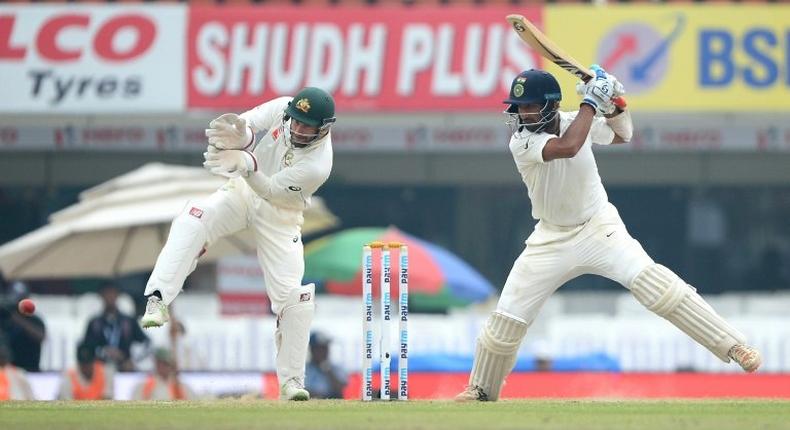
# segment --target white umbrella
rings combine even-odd
[[[82,192],[78,203],[51,215],[48,224],[0,247],[0,268],[7,279],[33,279],[79,277],[107,277],[151,270],[158,254],[165,242],[171,221],[184,207],[189,200],[206,197],[223,185],[226,180],[211,175],[201,168],[168,165],[153,163]],[[243,231],[219,241],[211,246],[200,262],[212,262],[222,256],[255,252],[255,245],[250,231]],[[321,199],[314,197],[312,207],[305,212],[304,234],[310,234],[337,225],[337,218],[326,208]]]

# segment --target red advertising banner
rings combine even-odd
[[[539,66],[539,60],[509,27],[504,17],[514,10],[506,7],[402,8],[321,8],[235,7],[219,8],[195,6],[189,8],[187,39],[187,103],[189,109],[247,109],[276,96],[293,94],[303,86],[319,86],[334,94],[340,111],[421,111],[426,110],[475,111],[497,109],[506,95],[511,81],[519,71]],[[537,23],[541,23],[541,8],[535,7],[517,10]]]

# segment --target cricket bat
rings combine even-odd
[[[523,16],[518,14],[512,14],[505,17],[522,40],[543,57],[548,60],[577,77],[586,82],[594,77],[593,72],[564,51],[552,41],[532,23]],[[614,104],[623,110],[626,106],[626,101],[621,96],[613,99]]]

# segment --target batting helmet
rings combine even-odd
[[[540,70],[530,69],[519,74],[512,82],[508,98],[502,102],[510,106],[505,112],[518,115],[518,105],[534,104],[542,106],[540,111],[541,120],[535,123],[525,124],[519,118],[519,126],[523,126],[534,132],[540,131],[555,117],[557,110],[557,104],[562,98],[561,89],[556,79],[550,73]]]

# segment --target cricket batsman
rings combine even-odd
[[[309,392],[303,387],[310,328],[314,313],[314,284],[302,285],[304,265],[301,231],[304,210],[310,205],[311,197],[330,175],[333,159],[330,130],[335,121],[335,105],[332,96],[322,89],[307,86],[292,97],[280,97],[262,104],[242,114],[226,113],[211,121],[207,130],[208,143],[204,166],[214,174],[230,178],[226,184],[203,201],[188,204],[172,224],[168,239],[158,258],[145,290],[148,301],[141,323],[145,328],[161,326],[169,320],[168,306],[180,292],[186,278],[196,267],[198,257],[219,238],[250,228],[257,245],[257,257],[263,273],[266,291],[277,319],[275,336],[277,351],[276,364],[281,400],[309,400]],[[266,134],[256,142],[256,133]]]
[[[609,201],[599,175],[591,144],[604,145],[626,143],[631,139],[633,129],[630,112],[615,106],[612,99],[625,93],[622,83],[599,67],[592,66],[596,76],[585,84],[579,82],[577,90],[583,98],[577,112],[558,111],[561,94],[560,85],[551,74],[538,69],[521,72],[512,82],[505,112],[512,132],[509,147],[527,189],[532,205],[532,216],[538,221],[533,232],[526,241],[526,247],[512,267],[495,311],[491,314],[478,337],[474,362],[468,385],[455,399],[461,401],[497,401],[504,381],[515,365],[517,352],[528,328],[549,296],[564,283],[583,274],[595,274],[614,280],[627,288],[642,305],[670,322],[725,362],[735,361],[747,372],[754,372],[761,365],[761,356],[756,349],[746,344],[746,337],[726,321],[689,285],[668,268],[654,261],[628,232],[616,209]]]

